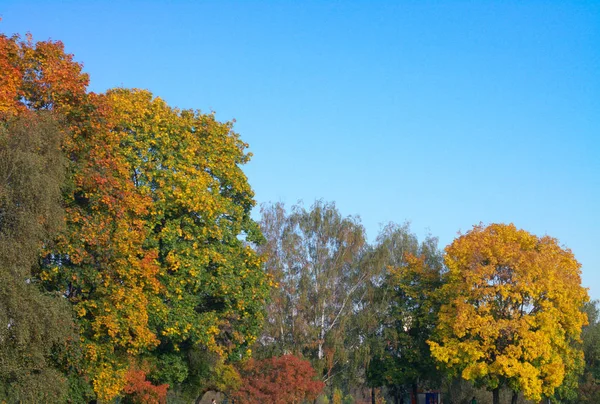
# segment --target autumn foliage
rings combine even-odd
[[[486,227],[476,226],[468,233],[456,239],[446,250],[445,262],[449,272],[447,281],[442,290],[444,303],[440,310],[437,336],[430,341],[431,350],[433,357],[468,380],[473,380],[495,391],[495,401],[499,386],[506,385],[516,392],[521,392],[529,399],[539,401],[542,396],[550,397],[563,382],[566,374],[577,370],[582,364],[582,353],[576,344],[580,342],[581,329],[587,320],[582,308],[588,297],[585,289],[581,287],[580,266],[570,251],[559,246],[557,240],[547,236],[537,237],[512,225],[493,224]]]
[[[245,403],[254,404],[271,403],[276,404],[299,403],[316,398],[324,388],[324,383],[316,378],[316,374],[309,362],[292,355],[286,355],[279,357],[275,357],[258,361],[250,359],[242,371],[242,386],[233,396],[234,400]]]
[[[146,379],[146,372],[132,368],[126,373],[126,382],[123,391],[127,396],[125,397],[135,404],[162,404],[166,403],[166,399],[167,391],[169,386],[166,383],[158,386],[154,385]]]
[[[229,355],[246,356],[260,329],[263,305],[269,285],[258,256],[245,242],[260,240],[260,232],[249,214],[254,204],[253,193],[240,167],[249,160],[245,145],[233,131],[231,123],[220,123],[211,114],[173,109],[147,91],[114,90],[104,94],[87,93],[88,76],[60,42],[38,42],[0,35],[0,118],[5,121],[43,111],[60,124],[63,141],[58,146],[66,157],[68,178],[63,185],[64,230],[40,252],[42,263],[36,275],[45,291],[66,297],[74,312],[80,340],[79,375],[91,382],[97,399],[109,401],[132,387],[131,359],[144,355],[155,358],[155,364],[177,357],[176,361],[181,367],[176,380],[183,383],[187,374],[193,373],[195,364],[185,362],[188,355],[181,352],[189,347],[215,352],[227,359]]]

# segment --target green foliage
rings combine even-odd
[[[583,347],[585,362],[584,372],[579,383],[577,391],[577,401],[572,399],[572,402],[591,403],[600,403],[600,305],[598,301],[592,301],[585,305],[584,310],[588,318],[588,324],[583,327],[582,333]]]
[[[76,337],[69,308],[60,296],[46,294],[40,289],[37,277],[37,259],[42,249],[62,227],[64,214],[61,205],[61,189],[65,176],[65,162],[60,149],[63,135],[58,125],[48,114],[31,114],[0,124],[0,325],[0,400],[28,402],[60,402],[65,400],[68,389],[66,371],[75,364],[62,363],[61,358],[67,355],[70,344]]]
[[[391,224],[384,228],[378,239],[378,245],[368,257],[369,262],[364,265],[377,265],[383,268],[372,282],[371,286],[373,297],[364,314],[370,319],[368,339],[371,350],[371,357],[368,368],[367,379],[370,386],[388,386],[399,393],[413,389],[419,384],[439,384],[440,376],[437,371],[426,342],[430,337],[437,321],[439,304],[435,298],[435,294],[442,284],[442,258],[437,246],[437,240],[430,237],[420,244],[407,225],[401,226]]]
[[[594,379],[600,381],[600,302],[598,301],[587,302],[584,309],[588,318],[588,324],[583,327],[582,334],[583,346],[585,361],[585,365],[586,371],[592,375]]]
[[[168,384],[170,386],[174,386],[180,384],[187,379],[189,370],[185,359],[183,358],[181,353],[173,353],[161,355],[155,358],[155,362],[152,366],[153,370],[151,374],[151,378],[157,381]]]

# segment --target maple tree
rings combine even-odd
[[[251,404],[271,403],[276,404],[298,404],[315,399],[323,389],[325,385],[317,376],[309,361],[301,359],[293,355],[284,355],[279,357],[274,357],[258,361],[251,358],[242,369],[242,385],[231,397],[236,401]]]
[[[126,161],[124,166],[137,195],[148,203],[145,211],[136,216],[147,231],[143,240],[143,249],[154,254],[153,262],[157,265],[160,288],[148,303],[151,324],[161,346],[155,353],[158,358],[179,356],[192,373],[193,365],[182,352],[200,346],[225,358],[233,359],[248,356],[262,325],[263,306],[268,293],[270,281],[263,271],[261,259],[248,243],[261,241],[260,230],[249,214],[254,204],[252,191],[240,166],[248,161],[247,146],[232,129],[232,123],[219,123],[212,114],[203,114],[198,111],[173,109],[147,91],[116,89],[107,92],[107,98],[116,119],[111,130],[119,139],[120,152]]]
[[[433,357],[450,370],[460,372],[463,378],[471,380],[492,390],[495,404],[499,403],[499,387],[506,385],[514,391],[513,402],[521,391],[526,398],[534,400],[553,396],[555,389],[562,384],[566,373],[572,372],[581,363],[582,353],[573,342],[579,342],[582,327],[587,321],[582,309],[588,298],[586,290],[581,286],[580,267],[570,250],[560,247],[557,240],[548,236],[537,237],[512,225],[492,224],[486,227],[480,225],[456,239],[446,248],[445,261],[448,270],[446,284],[441,288],[444,301],[440,311],[436,334],[429,342]]]
[[[111,114],[101,96],[87,93],[88,76],[81,71],[81,65],[73,61],[72,55],[66,54],[62,43],[49,41],[33,43],[30,39],[22,41],[17,37],[2,37],[3,47],[8,50],[1,64],[10,66],[8,82],[13,83],[2,93],[2,114],[6,116],[24,114],[28,111],[49,111],[61,124],[66,135],[61,146],[68,160],[69,183],[64,187],[63,202],[65,206],[66,231],[60,234],[52,250],[46,250],[43,268],[38,275],[47,290],[61,292],[69,299],[77,316],[82,348],[84,352],[84,373],[91,377],[98,398],[107,400],[117,395],[123,387],[127,363],[126,357],[156,346],[158,341],[148,327],[147,304],[149,294],[156,293],[159,285],[155,278],[157,271],[152,252],[146,253],[142,248],[146,230],[141,221],[136,219],[146,208],[147,203],[134,192],[134,188],[124,170],[126,166],[119,152],[119,140],[106,124]]]

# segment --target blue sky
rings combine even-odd
[[[259,202],[310,203],[319,198],[335,202],[344,215],[359,215],[372,241],[383,223],[408,221],[420,238],[429,232],[444,246],[477,223],[510,222],[538,235],[549,234],[571,249],[583,266],[583,282],[593,298],[600,298],[600,31],[600,2],[588,1],[471,2],[383,1],[162,2],[0,1],[0,31],[9,34],[31,32],[35,39],[60,39],[91,76],[91,90],[100,92],[115,86],[147,88],[174,106],[216,111],[219,120],[237,119],[236,128],[255,156],[245,169]]]

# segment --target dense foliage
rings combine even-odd
[[[204,362],[193,359],[203,352],[215,353],[226,361],[237,361],[250,353],[249,348],[259,333],[269,282],[261,267],[261,260],[247,243],[261,241],[257,224],[250,218],[254,195],[240,167],[250,158],[230,123],[220,123],[211,115],[175,110],[145,91],[114,90],[101,95],[86,92],[88,78],[59,42],[38,42],[0,35],[2,81],[0,99],[2,158],[5,184],[1,187],[3,251],[2,276],[8,277],[2,287],[4,317],[15,346],[2,344],[16,365],[1,370],[8,397],[23,398],[14,387],[27,376],[29,389],[34,385],[33,376],[57,380],[49,384],[53,398],[66,397],[76,401],[96,398],[107,401],[130,390],[132,369],[144,362],[150,382],[200,392],[204,382],[195,377]],[[62,372],[52,370],[46,357],[51,357]],[[27,255],[18,251],[17,246],[27,249]]]
[[[62,227],[61,187],[65,176],[65,162],[59,148],[62,136],[58,126],[48,114],[30,113],[25,117],[13,118],[0,127],[0,325],[0,400],[30,402],[59,401],[65,397],[68,389],[67,376],[69,368],[66,357],[71,354],[70,347],[76,335],[69,309],[60,295],[43,293],[35,274],[39,273],[38,253],[41,246],[50,243],[52,238]]]
[[[446,250],[445,262],[448,268],[448,279],[443,288],[444,303],[441,308],[436,336],[430,342],[433,357],[444,364],[450,369],[460,371],[463,378],[474,381],[494,391],[494,402],[498,402],[499,387],[507,384],[515,393],[522,392],[526,398],[538,401],[542,396],[551,397],[569,373],[576,372],[582,365],[582,352],[574,344],[580,342],[581,329],[586,322],[586,315],[581,310],[587,299],[587,293],[580,285],[579,264],[570,251],[560,247],[555,239],[548,237],[537,237],[512,225],[493,224],[487,227],[475,226],[471,231],[455,240]]]
[[[368,338],[371,356],[367,372],[367,381],[370,386],[387,386],[394,396],[397,400],[409,391],[414,394],[425,388],[437,388],[440,384],[440,374],[436,368],[436,364],[430,354],[427,342],[437,322],[439,303],[434,295],[442,284],[443,267],[441,255],[437,247],[437,239],[429,237],[420,244],[407,226],[387,225],[380,234],[378,244],[369,259],[386,267],[378,284],[372,285],[373,293],[371,304],[376,310],[364,310],[368,318]]]
[[[259,361],[251,360],[245,365],[242,371],[243,376],[242,385],[232,398],[237,402],[252,404],[272,403],[277,404],[298,404],[315,399],[324,387],[324,383],[316,378],[316,373],[308,361],[300,359],[292,355],[286,355],[279,357],[275,357]]]

